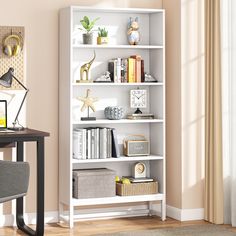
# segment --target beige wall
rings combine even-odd
[[[181,181],[182,177],[181,154],[181,46],[181,9],[180,0],[163,0],[163,8],[166,9],[166,88],[167,86],[166,94],[166,101],[167,105],[166,110],[167,123],[166,134],[167,137],[166,142],[167,148],[166,152],[167,158],[167,204],[173,206],[177,208],[181,208],[182,183]]]
[[[27,85],[30,91],[27,101],[27,126],[48,131],[51,135],[46,142],[46,180],[45,205],[46,211],[56,211],[58,207],[58,10],[69,5],[81,5],[111,7],[133,7],[166,8],[166,51],[167,101],[167,204],[179,208],[203,208],[203,166],[203,118],[204,114],[203,101],[204,82],[203,69],[203,38],[202,31],[203,23],[202,14],[203,0],[147,0],[82,0],[72,1],[56,0],[52,1],[46,0],[37,1],[23,0],[19,1],[15,0],[2,1],[0,11],[0,19],[1,25],[18,25],[25,26],[26,34],[26,75]],[[32,176],[27,200],[27,212],[35,212],[35,172],[34,145],[27,145],[27,158],[31,165],[31,172]],[[5,151],[4,156],[11,156],[11,151]],[[8,208],[10,204],[6,203],[4,208]],[[9,212],[4,209],[4,213]]]
[[[181,0],[181,82],[181,101],[182,123],[182,203],[182,208],[203,208],[204,206],[203,202],[204,172],[204,116],[205,112],[204,101],[204,23],[204,0]]]

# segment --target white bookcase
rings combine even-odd
[[[161,9],[140,9],[124,8],[102,9],[71,6],[60,11],[60,59],[59,108],[59,199],[60,219],[68,222],[71,228],[76,219],[86,218],[89,214],[76,214],[76,207],[83,206],[91,207],[91,205],[105,205],[104,214],[91,210],[91,217],[104,216],[128,216],[130,211],[118,214],[106,213],[107,205],[111,208],[110,204],[144,202],[148,208],[139,211],[135,210],[131,211],[132,215],[153,214],[154,204],[161,204],[161,219],[166,220],[166,209],[165,134],[165,12]],[[114,169],[119,176],[131,175],[131,168],[138,160],[146,163],[148,176],[157,179],[159,186],[159,194],[137,196],[85,199],[73,199],[72,194],[72,169],[96,168],[103,167]],[[124,137],[135,134],[144,134],[150,141],[151,156],[110,158],[106,159],[77,160],[72,158],[73,129],[79,127],[83,128],[90,126],[111,127],[116,128],[118,135],[118,140],[121,152]],[[145,72],[149,73],[158,79],[158,83],[76,83],[79,78],[80,66],[92,58],[94,49],[96,53],[96,58],[91,68],[91,77],[95,78],[107,70],[108,60],[119,57],[124,58],[135,54],[141,55],[145,63]],[[129,108],[129,90],[139,88],[148,90],[148,107],[142,111],[155,114],[155,119],[151,120],[106,120],[103,112],[106,106],[118,105],[126,108],[126,113],[133,113],[134,109]],[[82,34],[78,29],[80,20],[86,15],[92,18],[101,17],[95,26],[106,27],[109,32],[110,45],[82,45]],[[96,105],[97,111],[91,115],[96,116],[97,121],[83,121],[79,119],[87,114],[80,112],[82,103],[78,101],[76,97],[85,95],[87,88],[91,89],[92,96],[100,98]],[[127,45],[127,25],[129,17],[139,17],[141,40],[138,46]]]

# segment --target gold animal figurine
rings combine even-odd
[[[81,66],[80,71],[80,80],[79,82],[83,83],[87,83],[91,82],[89,80],[89,70],[92,64],[96,57],[96,54],[94,50],[94,57],[88,62]]]

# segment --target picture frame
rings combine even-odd
[[[7,128],[7,101],[5,100],[0,100],[0,129],[3,129]]]

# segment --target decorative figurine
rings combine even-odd
[[[89,70],[92,64],[96,57],[96,54],[94,50],[94,57],[88,62],[81,66],[80,71],[80,80],[76,82],[84,83],[88,83],[92,81],[89,80]]]
[[[137,45],[139,43],[140,39],[140,34],[138,30],[139,29],[138,18],[137,16],[134,21],[132,18],[133,17],[130,17],[128,25],[128,33],[127,31],[128,37],[128,41],[130,45]]]
[[[88,120],[96,120],[96,117],[90,117],[89,114],[89,108],[90,108],[95,112],[94,102],[96,102],[100,99],[96,98],[94,98],[90,96],[91,90],[89,89],[87,89],[86,97],[78,97],[77,99],[83,102],[84,103],[81,109],[81,113],[82,112],[86,109],[88,109],[88,116],[86,117],[81,117],[81,120],[85,121]]]
[[[113,82],[111,80],[110,73],[111,72],[107,71],[105,72],[99,77],[94,80],[94,82],[98,82],[96,83],[101,82],[99,83],[103,82],[107,82],[105,83],[109,82]]]

